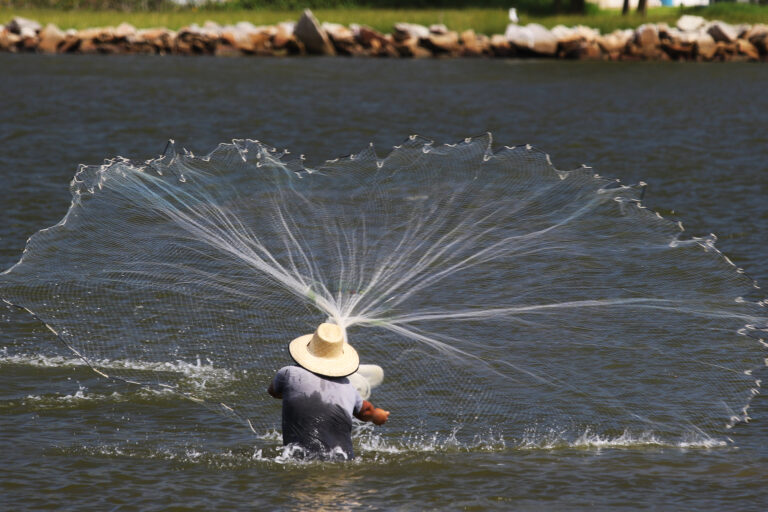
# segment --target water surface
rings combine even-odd
[[[648,183],[645,204],[684,224],[689,235],[716,233],[722,250],[762,284],[768,283],[768,177],[768,142],[763,121],[768,105],[764,90],[768,69],[748,64],[595,63],[474,61],[386,61],[343,59],[245,59],[0,55],[0,149],[4,207],[0,213],[0,268],[16,262],[29,235],[61,219],[70,202],[67,186],[79,163],[94,163],[119,154],[142,160],[159,154],[169,137],[196,153],[205,153],[220,142],[249,136],[306,155],[310,164],[358,151],[371,141],[383,152],[414,132],[448,143],[490,130],[499,144],[530,143],[550,153],[556,166],[567,169],[586,162],[603,175]],[[267,451],[258,452],[243,425],[171,396],[157,395],[101,379],[69,355],[48,332],[22,312],[2,309],[0,339],[0,450],[4,457],[0,483],[5,503],[13,509],[100,509],[119,510],[296,508],[455,509],[628,508],[763,508],[768,498],[762,481],[768,457],[768,401],[761,395],[753,403],[753,423],[737,427],[730,446],[703,448],[658,445],[651,440],[586,438],[572,445],[511,447],[494,438],[472,448],[424,438],[406,451],[381,443],[366,433],[359,439],[361,458],[353,463],[301,465],[282,462],[276,433]]]

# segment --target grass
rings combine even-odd
[[[43,24],[53,23],[63,29],[71,28],[80,29],[92,27],[115,26],[125,21],[139,28],[164,27],[175,29],[194,23],[201,24],[207,20],[212,20],[221,24],[249,21],[256,25],[274,24],[281,21],[297,20],[302,13],[297,10],[275,10],[185,9],[147,12],[95,11],[86,10],[68,11],[53,9],[0,8],[0,23],[6,23],[16,15],[36,20]],[[364,24],[386,33],[391,31],[394,23],[402,21],[427,25],[441,22],[454,30],[460,31],[471,28],[480,33],[491,34],[503,33],[507,24],[507,12],[503,9],[482,8],[462,9],[401,9],[338,8],[314,10],[314,14],[321,21],[341,23],[345,25],[352,23]],[[718,19],[732,23],[768,23],[768,6],[729,3],[703,8],[650,8],[646,17],[634,14],[624,17],[618,11],[606,10],[587,15],[530,16],[522,14],[520,24],[535,22],[550,27],[560,24],[572,26],[581,24],[600,29],[604,34],[618,28],[632,28],[644,23],[666,22],[673,25],[682,13],[701,15],[708,19]]]

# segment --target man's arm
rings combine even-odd
[[[370,421],[377,425],[385,424],[388,419],[390,412],[382,409],[374,407],[372,403],[366,400],[363,403],[358,412],[354,414],[357,419],[365,422]]]
[[[282,399],[282,393],[279,393],[275,391],[272,383],[270,383],[270,384],[267,391],[271,396],[277,399]]]

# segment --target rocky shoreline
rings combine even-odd
[[[113,27],[63,31],[51,24],[44,27],[32,20],[17,17],[0,29],[0,51],[11,52],[102,54],[158,54],[235,56],[246,55],[266,56],[335,55],[362,57],[424,58],[445,57],[548,58],[594,60],[756,61],[768,62],[768,25],[732,25],[719,21],[709,21],[697,16],[683,15],[672,28],[666,24],[646,24],[634,29],[619,30],[603,35],[598,30],[583,26],[572,27],[558,26],[550,30],[538,24],[520,25],[510,24],[505,33],[488,36],[469,30],[459,33],[441,25],[426,26],[397,22],[391,34],[384,34],[365,26],[319,23],[307,9],[297,22],[285,22],[269,26],[255,26],[247,21],[225,27],[209,21],[202,26],[194,25],[175,31],[163,28],[138,29],[126,23]]]

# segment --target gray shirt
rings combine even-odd
[[[353,413],[359,412],[363,402],[359,393],[346,377],[334,378],[319,376],[299,366],[286,366],[279,370],[273,380],[273,390],[282,395],[282,422],[283,444],[296,443],[313,455],[326,456],[339,447],[349,459],[354,457],[351,436]]]

